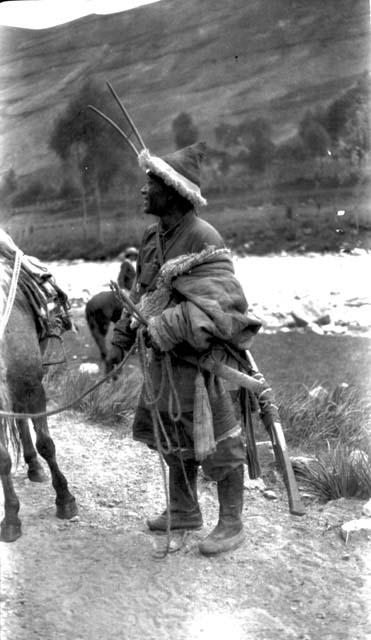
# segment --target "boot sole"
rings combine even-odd
[[[203,527],[203,523],[197,523],[199,524],[180,525],[174,526],[170,525],[170,529],[171,531],[182,530],[198,530],[202,528]],[[152,531],[156,531],[165,532],[167,531],[167,526],[161,526],[151,525],[147,520],[147,524],[148,528]]]
[[[199,544],[199,550],[202,555],[210,556],[215,555],[229,551],[231,551],[237,548],[242,545],[246,538],[245,532],[243,530],[234,536],[228,539],[218,541],[208,540],[207,539]]]

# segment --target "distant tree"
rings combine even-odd
[[[176,148],[179,149],[184,147],[195,143],[198,139],[199,134],[198,130],[189,114],[182,112],[173,120],[172,127],[174,138]]]
[[[299,136],[295,135],[294,137],[285,141],[278,146],[276,150],[276,157],[278,161],[286,163],[295,162],[300,162],[304,161],[307,156],[307,152],[304,146],[303,140]]]
[[[369,149],[370,137],[370,113],[371,81],[369,73],[365,73],[357,82],[329,105],[326,114],[326,128],[333,142],[338,142],[342,139],[347,139],[357,145],[362,147],[365,152]]]
[[[115,119],[112,115],[112,98],[95,85],[91,80],[87,80],[77,93],[68,104],[66,109],[54,123],[49,143],[51,147],[63,161],[68,162],[75,167],[80,177],[80,186],[83,205],[85,227],[87,218],[86,195],[87,190],[93,192],[96,200],[98,216],[98,232],[100,240],[101,226],[101,193],[107,191],[115,176],[119,170],[126,174],[126,179],[131,180],[133,172],[133,166],[131,153],[115,131],[87,107],[90,103]]]
[[[298,133],[303,142],[304,146],[312,157],[322,157],[326,155],[331,146],[331,140],[329,134],[321,123],[317,120],[315,115],[311,111],[307,111],[304,116],[299,125]]]
[[[326,119],[326,128],[333,142],[337,142],[341,136],[345,128],[347,121],[351,115],[354,107],[354,91],[348,91],[332,102],[328,107]]]
[[[222,122],[215,127],[214,131],[217,144],[225,148],[227,148],[238,144],[239,140],[239,130],[238,126],[228,123]]]
[[[365,154],[370,150],[371,136],[370,116],[368,110],[360,109],[355,112],[347,121],[344,132],[344,142],[351,150],[352,155],[357,158],[358,163],[362,160]]]
[[[247,118],[239,123],[237,127],[239,141],[244,147],[248,148],[254,140],[258,138],[260,139],[264,138],[269,139],[271,138],[271,125],[266,119],[262,117],[251,119]]]
[[[58,193],[58,197],[63,200],[71,200],[75,198],[78,198],[80,194],[78,189],[70,180],[66,179],[65,179],[62,184],[60,188]]]
[[[247,161],[249,168],[252,173],[260,173],[264,172],[266,168],[272,161],[274,154],[275,148],[271,138],[271,128],[270,123],[264,118],[260,117],[252,120],[247,119],[241,122],[238,128],[239,132],[239,139],[241,143],[247,151]]]
[[[268,165],[271,164],[274,154],[274,145],[271,140],[261,135],[256,137],[250,146],[249,151],[248,164],[252,173],[260,173],[264,172]]]
[[[43,196],[43,187],[42,183],[38,180],[33,180],[28,186],[18,193],[16,193],[12,199],[12,205],[18,207],[22,207],[26,206],[33,205],[42,200]]]
[[[0,186],[0,197],[6,198],[12,194],[17,190],[17,179],[16,174],[13,168],[10,168],[5,174],[2,179]]]

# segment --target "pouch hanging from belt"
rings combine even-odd
[[[194,441],[195,457],[197,461],[202,461],[216,450],[212,413],[207,389],[205,384],[204,375],[199,369],[195,378],[195,390],[193,414],[193,437]]]

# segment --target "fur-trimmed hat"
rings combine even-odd
[[[124,256],[127,257],[131,255],[137,257],[138,255],[138,249],[135,247],[131,246],[127,248],[124,253]]]
[[[167,185],[172,187],[181,195],[187,199],[195,206],[203,206],[207,205],[207,200],[201,195],[200,184],[200,176],[201,162],[206,149],[206,144],[203,142],[199,142],[178,150],[161,158],[156,156],[151,155],[148,149],[142,150],[138,157],[139,166],[147,172],[151,172],[162,179]]]

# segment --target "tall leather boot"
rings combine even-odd
[[[184,466],[188,481],[189,487],[188,487],[180,461],[176,465],[172,464],[169,468],[169,486],[170,508],[170,529],[198,529],[202,527],[202,517],[197,498],[197,480],[198,464],[193,460],[184,460]],[[147,524],[150,530],[166,531],[167,527],[167,511],[165,510],[162,514],[154,518],[147,520]],[[191,490],[193,495],[189,495]]]
[[[243,491],[244,467],[241,465],[220,481],[217,484],[217,488],[219,503],[219,520],[217,525],[212,531],[199,545],[200,552],[205,555],[212,555],[232,550],[241,545],[245,537],[242,520],[241,518],[243,505]]]

